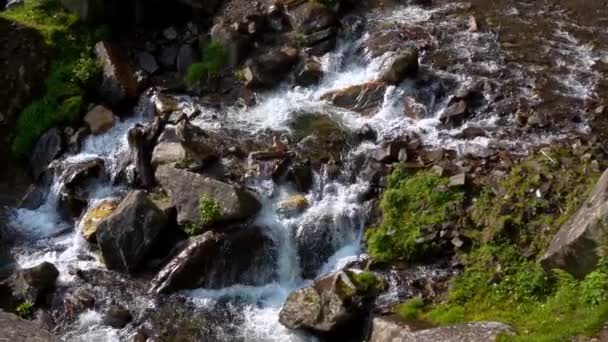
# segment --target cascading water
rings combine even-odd
[[[337,49],[323,58],[324,78],[318,86],[307,88],[282,86],[271,92],[258,94],[258,104],[251,108],[233,107],[222,111],[198,105],[187,97],[181,97],[180,108],[186,111],[201,110],[194,124],[210,130],[232,129],[244,136],[270,131],[291,132],[289,124],[296,112],[324,113],[351,132],[368,125],[378,133],[378,143],[365,142],[353,147],[343,159],[348,162],[388,141],[414,131],[425,145],[454,149],[462,154],[479,153],[494,146],[520,149],[559,137],[563,132],[558,130],[549,136],[530,135],[508,137],[499,127],[513,124],[513,116],[501,116],[497,107],[505,102],[492,94],[509,91],[509,100],[533,105],[541,101],[534,87],[540,76],[537,65],[508,62],[509,53],[501,48],[495,33],[462,31],[460,19],[451,13],[463,9],[462,4],[450,3],[432,8],[399,5],[398,9],[369,13],[365,19],[370,30],[361,36],[344,38]],[[313,189],[306,197],[310,207],[298,216],[284,216],[276,211],[280,202],[296,192],[293,188],[276,184],[268,178],[251,178],[248,185],[256,190],[263,206],[255,221],[276,244],[276,267],[273,281],[260,286],[237,285],[220,289],[198,289],[177,294],[198,306],[212,310],[217,303],[232,299],[239,300],[234,310],[241,310],[242,319],[236,330],[228,329],[220,339],[227,341],[307,341],[315,339],[302,333],[290,331],[278,323],[278,314],[285,299],[292,290],[310,283],[312,277],[303,277],[303,259],[312,257],[298,252],[297,238],[308,224],[324,231],[327,255],[320,256],[318,275],[338,270],[361,253],[361,238],[369,213],[359,199],[369,188],[368,182],[350,177],[331,177],[325,172],[315,173]],[[428,78],[422,85],[407,81],[397,87],[387,87],[381,107],[374,115],[364,116],[334,107],[319,99],[327,92],[377,79],[385,56],[373,57],[366,47],[374,34],[372,27],[384,27],[387,32],[387,24],[397,30],[399,26],[428,30],[432,27],[454,34],[428,43],[439,46],[434,56],[421,56],[423,69]],[[10,224],[25,234],[29,242],[15,249],[19,266],[31,266],[43,261],[53,262],[61,272],[60,282],[72,282],[71,269],[102,268],[97,256],[80,235],[61,219],[57,211],[57,197],[63,185],[61,173],[55,178],[46,202],[37,210],[15,209]],[[564,23],[548,36],[541,47],[560,55],[557,64],[545,70],[559,85],[552,95],[579,101],[591,97],[598,75],[591,67],[608,54],[587,48],[568,31],[570,27]],[[127,132],[134,124],[148,120],[149,99],[145,96],[133,116],[121,122],[105,134],[88,138],[81,152],[59,161],[66,165],[102,157],[109,174],[115,176],[121,155],[128,151]],[[471,119],[461,127],[452,129],[443,126],[439,119],[457,90],[481,79],[498,87],[487,93]],[[76,326],[64,336],[75,341],[124,341],[130,332],[102,327],[100,313],[87,311],[80,315]],[[114,186],[110,180],[90,185],[89,207],[104,199],[120,197],[128,189]],[[416,121],[403,115],[403,100],[411,97],[427,110],[426,116]],[[488,136],[468,140],[457,138],[460,131],[471,126],[481,126],[488,132]],[[541,14],[530,11],[523,16],[515,5],[505,11],[505,16],[517,16],[517,20],[529,22]],[[155,307],[144,296],[136,299],[142,307]],[[451,59],[449,67],[436,67],[441,58]],[[587,129],[583,121],[577,128]],[[548,13],[559,18],[561,13]]]

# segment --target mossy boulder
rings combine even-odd
[[[101,221],[111,215],[118,206],[119,202],[114,200],[106,200],[108,201],[103,201],[93,207],[86,212],[83,217],[80,224],[80,231],[83,237],[88,241],[92,243],[96,241],[96,233],[98,228]]]
[[[328,334],[336,336],[344,334],[353,328],[360,329],[352,324],[362,318],[366,310],[375,297],[385,289],[384,281],[372,273],[353,269],[348,269],[324,277],[316,281],[312,286],[299,289],[291,293],[284,304],[279,316],[280,323],[291,329],[305,329],[320,334]]]
[[[298,214],[306,210],[310,205],[308,199],[302,194],[293,195],[278,203],[278,209],[279,213],[284,214],[282,215],[290,216]]]

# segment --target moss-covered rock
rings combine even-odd
[[[88,210],[83,217],[80,224],[80,230],[82,235],[87,241],[92,242],[96,242],[96,233],[100,222],[112,214],[118,206],[119,202],[112,200],[102,202]]]

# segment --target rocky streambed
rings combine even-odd
[[[10,253],[18,272],[0,287],[14,294],[7,306],[16,307],[27,300],[40,309],[33,314],[39,324],[68,341],[279,341],[360,340],[370,332],[371,316],[388,313],[394,304],[418,294],[438,291],[459,266],[448,257],[421,265],[374,266],[373,276],[361,242],[365,229],[378,221],[378,200],[393,164],[400,163],[412,169],[431,167],[450,178],[450,187],[476,183],[509,167],[511,160],[541,146],[564,139],[587,138],[602,115],[603,73],[608,54],[600,16],[590,21],[579,5],[558,1],[542,5],[533,1],[463,2],[439,1],[391,1],[329,8],[316,2],[296,1],[252,6],[231,0],[220,9],[207,36],[203,25],[191,23],[164,27],[123,48],[124,53],[108,42],[99,42],[95,49],[103,67],[102,99],[84,118],[85,126],[49,130],[37,143],[30,166],[36,181],[19,205],[6,210],[4,223],[12,238]],[[198,40],[210,37],[223,44],[229,65],[220,76],[185,88],[172,85],[196,59]],[[511,328],[495,323],[411,332],[390,321],[378,321],[371,341],[386,341],[381,332],[400,331],[402,338],[442,340],[447,336],[494,336]],[[461,247],[457,230],[435,238],[451,248]],[[137,105],[112,105],[136,98]],[[137,86],[153,84],[140,94]],[[43,271],[31,268],[46,262]]]

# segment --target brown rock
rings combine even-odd
[[[85,115],[84,120],[90,128],[91,133],[96,134],[101,134],[107,131],[112,128],[116,120],[114,113],[104,106],[98,105]]]
[[[333,91],[322,96],[321,99],[332,102],[336,106],[357,112],[365,116],[374,114],[379,109],[383,102],[386,85],[384,82],[374,82],[376,81],[352,86],[341,90]]]

